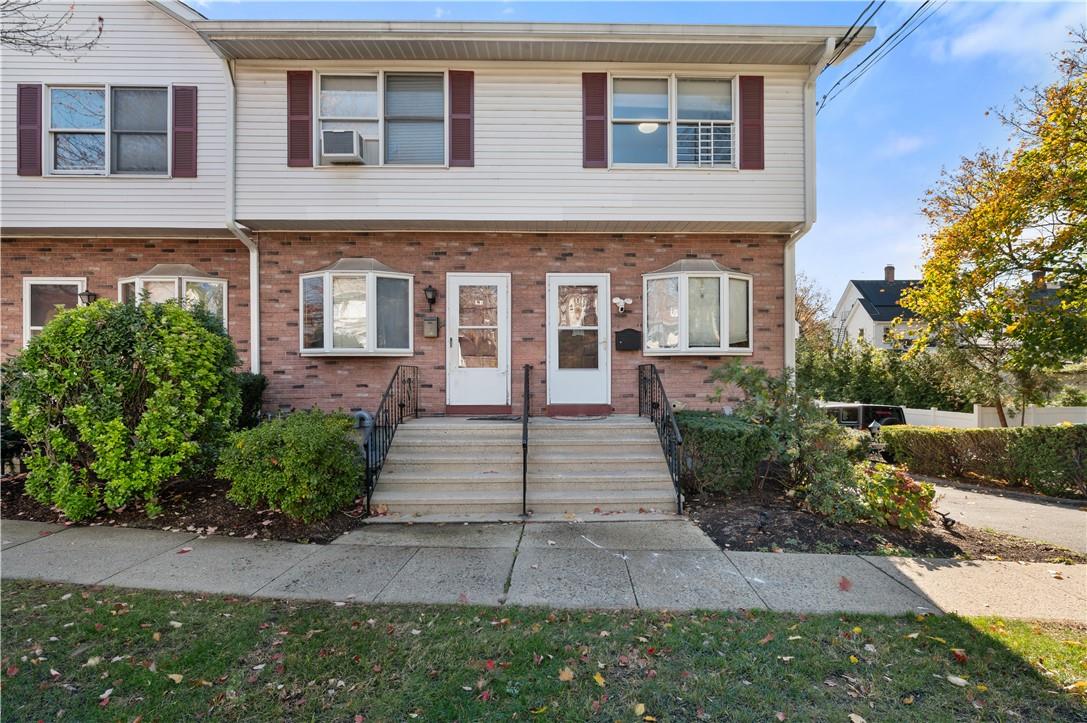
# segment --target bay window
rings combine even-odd
[[[138,275],[120,279],[118,286],[118,299],[124,303],[140,303],[144,301],[159,303],[174,301],[190,308],[200,306],[221,320],[225,329],[227,322],[227,281],[203,272],[189,264],[159,264]]]
[[[347,258],[317,271],[300,275],[300,350],[303,355],[360,355],[393,356],[412,354],[413,332],[412,275],[395,271],[373,259]]]
[[[695,168],[735,168],[734,89],[732,79],[705,77],[679,77],[672,75],[658,78],[630,78],[616,77],[611,79],[611,162],[613,166],[649,166]]]
[[[649,355],[690,354],[743,354],[752,352],[751,331],[752,314],[751,297],[751,276],[727,269],[712,261],[702,260],[684,260],[643,277],[644,339],[644,352]]]

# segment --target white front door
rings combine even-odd
[[[510,315],[509,311],[510,275],[502,273],[488,274],[449,273],[447,277],[447,405],[508,405],[510,401]]]
[[[609,312],[610,274],[547,274],[547,387],[549,404],[610,404],[610,316]]]

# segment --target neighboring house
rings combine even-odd
[[[850,280],[831,317],[831,328],[835,345],[841,345],[850,342],[864,341],[875,347],[884,349],[893,347],[892,333],[900,330],[901,324],[894,324],[896,318],[906,323],[915,316],[913,312],[900,306],[900,298],[904,291],[919,284],[920,280],[896,280],[894,266],[888,264],[884,271],[884,278],[875,280]]]
[[[175,2],[74,4],[74,25],[104,16],[102,41],[77,59],[3,53],[2,353],[9,357],[46,323],[56,304],[74,305],[80,291],[114,299],[199,299],[220,312],[247,366],[269,377],[265,407],[374,409],[398,363],[419,366],[423,414],[508,412],[521,397],[521,365],[534,364],[534,413],[636,413],[638,364],[655,363],[671,398],[705,407],[711,366],[733,357],[776,371],[792,363],[794,245],[815,219],[814,83],[846,28],[563,24],[211,21]],[[873,36],[867,27],[833,62],[840,63]],[[616,331],[638,330],[631,349],[614,344]]]

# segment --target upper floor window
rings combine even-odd
[[[28,343],[31,338],[38,335],[49,321],[54,317],[59,309],[77,307],[80,303],[79,294],[86,290],[86,279],[81,277],[59,277],[55,278],[23,277],[23,343]]]
[[[413,346],[413,307],[412,300],[413,280],[411,275],[397,272],[371,258],[345,258],[321,270],[300,276],[300,349],[302,354],[397,356],[411,354]]]
[[[655,78],[613,78],[611,90],[611,165],[715,168],[735,168],[735,146],[732,79],[669,77]]]
[[[381,73],[364,75],[320,75],[318,107],[321,164],[360,162],[366,165],[442,165],[446,162],[445,133],[446,106],[445,93],[446,79],[444,73]]]
[[[52,173],[97,175],[124,174],[168,175],[168,96],[166,87],[99,87],[50,87],[49,92],[48,115],[49,150]]]
[[[651,274],[644,275],[644,351],[648,354],[715,354],[750,353],[753,348],[751,337],[752,309],[751,276],[727,269],[712,261],[702,260],[683,260]]]
[[[118,297],[121,302],[136,303],[145,300],[154,303],[174,301],[190,307],[199,305],[221,320],[225,328],[227,321],[227,281],[203,272],[188,264],[159,264],[136,276],[121,279],[118,284]]]

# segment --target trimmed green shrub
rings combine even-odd
[[[322,519],[351,503],[360,491],[365,470],[358,446],[350,435],[355,420],[345,414],[312,410],[294,412],[284,417],[264,422],[251,429],[234,433],[220,455],[217,476],[232,483],[226,497],[239,505],[252,508],[271,507],[282,510],[288,516],[307,522]]]
[[[846,452],[850,460],[856,463],[866,461],[869,457],[872,451],[873,439],[872,434],[866,431],[846,428],[842,427],[845,434],[845,438]]]
[[[914,473],[948,477],[962,477],[968,475],[1015,484],[1029,485],[1040,493],[1050,495],[1087,495],[1087,425],[1062,424],[1057,426],[967,429],[938,428],[903,425],[883,428],[880,434],[892,459],[907,466]]]
[[[856,465],[855,478],[866,509],[869,521],[882,526],[894,526],[908,531],[925,524],[931,512],[936,489],[930,484],[918,482],[903,470],[884,463],[867,462]]]
[[[237,373],[238,385],[240,390],[241,402],[241,410],[237,425],[239,429],[249,429],[259,425],[262,406],[262,396],[267,386],[267,379],[264,375],[245,372]]]
[[[683,452],[689,466],[685,476],[700,493],[705,491],[726,492],[750,490],[756,482],[760,465],[772,455],[773,443],[768,427],[711,412],[683,411],[675,415],[683,437]]]
[[[25,436],[29,446],[27,492],[39,501],[59,507],[71,520],[93,516],[103,503],[113,510],[139,498],[146,502],[149,515],[159,512],[158,496],[161,486],[215,452],[236,421],[240,405],[234,372],[237,357],[231,340],[204,315],[190,313],[175,303],[133,305],[100,300],[92,304],[60,312],[12,363],[9,371],[11,424]]]

